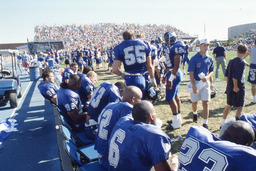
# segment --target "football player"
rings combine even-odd
[[[79,89],[77,91],[80,97],[81,101],[83,105],[83,111],[87,111],[87,109],[89,104],[89,100],[91,99],[94,89],[95,91],[95,86],[94,86],[97,81],[97,75],[94,71],[90,71],[86,74],[84,74],[78,73],[78,74],[82,79],[81,85]]]
[[[126,84],[127,86],[132,85],[139,87],[142,90],[143,94],[146,88],[145,74],[148,70],[148,72],[150,76],[150,83],[154,86],[155,86],[155,82],[152,63],[151,62],[150,52],[151,50],[149,46],[145,44],[142,40],[138,39],[134,39],[134,35],[133,31],[126,31],[123,33],[123,37],[124,41],[123,41],[118,45],[114,48],[114,52],[115,58],[112,70],[114,74],[118,75],[125,79]],[[121,67],[121,62],[123,62],[125,72],[121,72],[119,69],[120,65]]]
[[[98,151],[99,155],[99,160],[103,167],[107,168],[108,156],[108,141],[114,126],[119,119],[124,116],[131,115],[133,105],[139,101],[140,101],[142,97],[142,93],[140,89],[138,87],[134,86],[129,86],[125,89],[123,97],[122,102],[116,103],[111,103],[106,106],[101,113],[99,117],[99,123],[97,135],[95,141],[95,149]]]
[[[62,76],[62,83],[68,83],[70,75],[72,74],[76,74],[78,70],[78,64],[74,62],[75,63],[71,63],[70,66],[70,68],[66,68],[63,73]]]
[[[88,113],[89,117],[86,119],[92,119],[98,122],[98,118],[104,107],[108,104],[112,102],[120,102],[123,94],[124,89],[125,91],[126,85],[122,82],[118,82],[114,84],[116,85],[106,82],[101,83],[94,92],[89,102]],[[89,120],[87,120],[87,124],[89,124]]]
[[[57,94],[57,106],[59,109],[61,114],[75,133],[79,131],[84,130],[86,121],[87,115],[82,109],[82,104],[79,96],[76,92],[76,91],[81,85],[81,80],[82,80],[80,76],[76,74],[72,74],[71,76],[70,74],[69,82],[67,83],[61,83],[60,88]]]
[[[185,47],[185,51],[182,61],[183,69],[183,73],[186,74],[188,73],[185,71],[185,67],[186,63],[189,64],[189,56],[188,58],[189,54],[189,44],[188,46],[187,41],[184,41]]]
[[[185,52],[185,46],[183,42],[181,41],[176,41],[177,38],[175,32],[167,32],[164,34],[164,38],[167,46],[166,47],[166,54],[164,63],[166,71],[166,73],[163,79],[163,82],[166,82],[166,100],[169,104],[172,111],[173,117],[173,119],[169,124],[166,129],[168,130],[172,130],[176,128],[180,128],[182,123],[181,113],[180,115],[181,104],[180,99],[178,95],[179,91],[179,85],[181,81],[183,76],[182,73],[179,68],[183,55]]]
[[[171,141],[168,135],[159,128],[154,125],[157,117],[153,105],[148,101],[144,100],[134,104],[132,111],[132,117],[128,116],[122,117],[116,124],[113,129],[111,134],[109,143],[108,162],[108,170],[121,170],[125,171],[132,170],[151,170],[152,166],[157,171],[162,171],[171,170],[171,169],[167,162],[170,154],[171,145]]]
[[[179,170],[243,170],[251,170],[256,167],[256,150],[248,146],[252,144],[255,138],[254,132],[251,126],[247,123],[243,121],[235,121],[224,131],[223,135],[219,138],[213,134],[207,129],[203,127],[199,126],[192,126],[188,132],[185,140],[183,144],[179,153]]]
[[[43,97],[45,98],[55,105],[56,105],[57,94],[58,88],[54,82],[54,76],[52,72],[50,70],[46,69],[45,70],[42,74],[43,81],[38,85],[38,88]]]

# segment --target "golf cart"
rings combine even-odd
[[[0,104],[2,105],[6,105],[7,102],[10,101],[10,107],[13,108],[17,107],[18,106],[18,102],[17,98],[20,98],[22,95],[22,91],[20,79],[18,75],[17,74],[17,65],[16,58],[17,50],[0,50]],[[4,57],[6,58],[5,61],[8,61],[4,63],[3,64],[4,61]]]

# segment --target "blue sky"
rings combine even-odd
[[[190,0],[129,0],[127,1],[119,0],[37,0],[0,0],[0,43],[26,42],[27,38],[31,41],[33,38],[34,26],[43,24],[48,25],[84,24],[105,23],[127,23],[150,24],[168,24],[174,26],[191,35],[198,35],[200,39],[205,37],[211,40],[216,39],[227,39],[228,27],[243,24],[252,23],[256,23],[256,1],[250,0]],[[204,22],[206,30],[204,34]]]

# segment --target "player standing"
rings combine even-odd
[[[138,39],[134,39],[134,35],[133,31],[126,31],[123,33],[123,37],[124,41],[122,42],[114,48],[115,62],[114,60],[113,68],[112,70],[114,74],[118,75],[125,79],[126,84],[127,86],[132,85],[139,87],[142,90],[143,94],[146,88],[145,73],[148,71],[150,78],[150,83],[153,85],[157,84],[155,82],[152,63],[151,62],[150,52],[151,50],[149,46],[145,44],[142,40]],[[121,72],[119,69],[120,65],[121,67],[121,62],[123,62],[125,72]]]
[[[181,104],[180,99],[178,95],[179,91],[179,85],[181,81],[183,76],[182,73],[179,68],[183,55],[185,52],[185,46],[183,42],[181,41],[176,41],[177,38],[175,33],[173,32],[167,32],[164,34],[164,38],[167,46],[166,49],[166,53],[165,62],[164,62],[166,70],[166,74],[164,78],[163,77],[164,83],[166,80],[166,100],[169,104],[172,111],[173,117],[173,119],[166,129],[168,130],[172,130],[176,128],[180,128],[182,123],[181,114],[180,115]]]

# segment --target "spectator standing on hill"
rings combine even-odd
[[[256,103],[256,39],[254,42],[254,45],[248,52],[245,56],[244,58],[246,58],[249,54],[250,56],[250,68],[248,76],[248,82],[251,83],[251,91],[253,98],[253,99],[252,103]]]
[[[216,79],[218,78],[219,70],[219,66],[221,65],[223,73],[223,75],[225,75],[226,69],[226,51],[224,47],[222,46],[220,46],[219,42],[216,42],[216,46],[213,51],[213,55],[215,60],[216,60],[216,66],[217,64],[216,69],[215,77]]]
[[[209,47],[209,43],[207,39],[201,39],[199,47],[200,47],[200,51],[191,58],[190,60],[188,69],[193,92],[191,94],[191,98],[193,114],[193,122],[197,123],[198,116],[197,111],[198,101],[202,100],[203,112],[203,127],[204,127],[208,129],[207,123],[208,125],[209,109],[210,94],[211,92],[210,85],[210,81],[209,81],[212,76],[214,68],[214,65],[213,60],[209,55],[208,57],[207,52]],[[196,85],[202,80],[204,86],[203,86],[199,89],[197,88],[200,88]]]
[[[221,125],[225,125],[226,119],[232,107],[232,106],[237,108],[236,115],[237,116],[238,116],[242,115],[243,105],[244,107],[245,93],[245,72],[244,74],[246,64],[245,60],[243,58],[246,53],[248,49],[246,45],[244,44],[240,44],[237,48],[237,57],[232,59],[229,61],[225,76],[226,78],[227,85],[226,89],[227,99],[227,104],[223,112],[223,118],[221,124]]]

